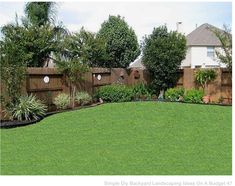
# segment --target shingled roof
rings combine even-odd
[[[211,29],[216,29],[221,31],[220,29],[211,25],[207,23],[205,23],[197,28],[189,34],[186,36],[187,40],[187,46],[221,46],[221,44],[219,40],[216,36]]]

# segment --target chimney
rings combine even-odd
[[[176,23],[177,31],[178,33],[182,33],[182,22],[178,22]]]

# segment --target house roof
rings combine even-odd
[[[130,63],[128,68],[134,68],[145,69],[145,67],[142,62],[142,58],[140,55],[135,61]]]
[[[186,36],[187,40],[187,46],[221,46],[221,44],[219,40],[216,36],[211,29],[221,30],[218,28],[211,25],[207,23],[205,23],[197,28],[189,34]]]

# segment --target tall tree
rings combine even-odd
[[[5,40],[11,41],[14,43],[14,38],[20,41],[17,45],[19,50],[23,50],[30,54],[30,58],[27,59],[27,67],[39,67],[46,66],[51,58],[52,60],[52,53],[57,52],[61,50],[59,43],[63,41],[63,37],[67,35],[67,30],[60,24],[56,25],[54,21],[55,15],[55,3],[51,2],[31,2],[26,4],[25,11],[26,17],[22,18],[22,24],[18,24],[18,17],[15,24],[8,24],[4,26],[1,30],[4,36]]]
[[[137,37],[134,31],[131,27],[129,27],[126,21],[118,15],[119,16],[109,16],[109,19],[102,24],[101,28],[97,34],[97,37],[103,39],[106,43],[106,48],[107,52],[109,55],[109,59],[107,64],[104,65],[107,67],[120,67],[124,68],[128,67],[129,63],[136,59],[139,56],[140,52],[139,46],[138,44]]]
[[[157,93],[162,92],[162,95],[166,89],[175,85],[178,79],[177,74],[177,70],[180,68],[181,62],[185,57],[186,53],[186,40],[185,36],[179,33],[174,31],[168,32],[167,27],[165,26],[161,26],[157,28],[154,28],[153,32],[149,36],[145,37],[142,44],[143,50],[143,63],[150,73],[151,77],[151,85],[153,90]]]

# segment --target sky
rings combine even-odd
[[[232,2],[147,2],[149,1],[135,2],[130,2],[57,2],[57,21],[62,23],[71,31],[78,31],[82,26],[86,29],[93,32],[97,32],[104,21],[107,20],[109,15],[119,15],[125,18],[126,22],[134,29],[139,41],[141,41],[143,36],[151,33],[154,27],[166,24],[170,30],[176,30],[176,22],[182,22],[181,31],[187,35],[196,28],[196,25],[199,26],[204,23],[208,23],[220,28],[225,24],[231,26],[232,22]],[[23,2],[0,2],[0,27],[8,23],[14,22],[16,12],[19,18],[23,16],[25,3]]]

